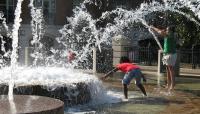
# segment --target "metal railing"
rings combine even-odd
[[[122,52],[125,53],[123,52],[127,53],[124,55],[128,56],[131,61],[140,65],[149,66],[157,66],[158,64],[158,49],[156,48],[152,48],[151,46],[149,47],[128,47],[125,49],[127,50]],[[185,68],[196,69],[200,69],[200,48],[199,50],[191,49],[180,49],[180,67]],[[113,50],[110,48],[103,48],[101,52],[97,51],[97,72],[106,72],[112,69],[113,59]]]
[[[158,50],[151,47],[137,47],[139,48],[135,48],[131,49],[131,47],[127,52],[127,54],[129,58],[132,62],[137,63],[143,65],[149,65],[147,66],[157,65],[158,57]]]
[[[131,49],[131,47],[127,52],[128,57],[129,55],[130,60],[134,62],[142,65],[146,65],[150,66],[157,65],[158,59],[158,49],[149,47],[138,47],[140,48],[135,48]],[[180,67],[185,68],[190,68],[195,69],[200,68],[200,49],[196,49],[192,48],[193,49],[180,49]]]
[[[180,64],[181,66],[179,67],[190,68],[195,69],[200,68],[200,49],[196,49],[192,48],[193,49],[181,49],[180,52]]]

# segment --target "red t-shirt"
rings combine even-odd
[[[126,73],[132,70],[137,69],[139,68],[140,70],[140,67],[131,63],[120,63],[122,64],[118,64],[117,67],[118,69],[125,73]]]

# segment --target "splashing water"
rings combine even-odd
[[[13,28],[12,33],[12,40],[13,38],[12,47],[13,49],[11,55],[11,72],[9,84],[9,91],[8,96],[9,94],[9,99],[12,100],[13,98],[13,92],[12,88],[14,87],[14,81],[13,79],[14,71],[17,67],[17,60],[18,56],[17,52],[18,46],[18,29],[19,31],[20,24],[22,20],[20,17],[21,13],[21,7],[23,0],[18,0],[16,9],[15,10],[15,16]]]
[[[11,51],[7,51],[6,53],[5,45],[6,41],[5,43],[4,38],[0,33],[1,45],[1,51],[3,52],[0,56],[0,65],[1,69],[3,67],[5,67],[6,61],[2,58],[9,58],[11,54]],[[0,12],[0,21],[2,21],[2,26],[3,24],[2,30],[0,27],[0,31],[3,32],[4,29],[7,34],[6,35],[7,37],[11,36],[11,32],[10,32],[6,23],[6,18],[5,20],[3,12]]]
[[[4,13],[0,11],[0,19],[2,22],[2,24],[7,34],[7,36],[11,36],[9,35],[11,34],[8,27],[6,23],[6,19],[4,17]]]
[[[94,76],[82,73],[78,73],[71,69],[61,68],[56,66],[70,67],[68,66],[77,67],[80,62],[83,63],[88,60],[88,56],[91,55],[93,47],[97,47],[101,50],[101,44],[111,45],[113,37],[117,35],[124,34],[124,28],[129,28],[135,23],[140,23],[146,28],[147,28],[152,35],[155,39],[160,49],[162,49],[161,45],[155,34],[149,29],[149,25],[145,17],[154,12],[164,12],[168,11],[175,12],[179,14],[184,16],[195,23],[200,27],[200,23],[191,16],[183,12],[179,9],[186,7],[193,11],[196,16],[200,19],[200,1],[194,1],[194,2],[186,0],[173,1],[165,0],[163,4],[154,1],[148,4],[143,2],[138,9],[134,10],[128,10],[120,8],[111,11],[107,11],[103,13],[101,17],[94,20],[87,10],[84,4],[87,3],[94,4],[91,0],[85,0],[81,6],[77,7],[73,10],[74,14],[72,17],[67,18],[69,23],[63,26],[64,27],[58,31],[61,33],[61,37],[57,37],[56,39],[59,44],[59,46],[51,49],[52,55],[48,57],[44,57],[47,58],[46,67],[19,67],[17,63],[17,57],[18,59],[17,51],[19,47],[18,44],[18,31],[20,26],[21,20],[20,16],[21,12],[21,5],[24,0],[18,0],[17,5],[15,12],[15,18],[12,33],[10,33],[6,25],[5,20],[2,13],[0,13],[0,20],[3,20],[4,27],[7,32],[7,36],[11,36],[13,40],[12,45],[13,48],[11,56],[11,67],[7,67],[3,68],[0,71],[3,76],[0,81],[2,83],[9,83],[9,99],[12,99],[12,87],[20,85],[33,85],[35,84],[48,85],[49,90],[54,89],[59,86],[66,86],[73,83],[84,82],[90,85],[93,101],[99,101],[103,100],[98,98],[104,97],[105,103],[107,98],[109,98],[107,94],[103,88],[101,82]],[[33,6],[33,0],[31,0],[29,5],[31,9],[32,22],[31,22],[33,39],[32,44],[36,46],[33,53],[34,61],[33,66],[36,66],[37,59],[43,59],[42,54],[40,50],[44,45],[40,42],[44,34],[44,27],[42,10]],[[72,50],[76,55],[76,59],[72,63],[68,63],[64,60],[67,56],[68,50]],[[103,27],[97,27],[97,23],[102,20],[109,18],[109,17],[114,15],[112,23],[108,23]],[[5,45],[4,44],[3,40],[1,46]],[[99,5],[96,1],[95,5]],[[0,35],[0,39],[4,38]],[[4,48],[0,48],[4,51]],[[55,67],[48,67],[53,66]]]
[[[32,28],[33,40],[32,39],[31,43],[34,47],[34,52],[32,54],[33,59],[34,57],[33,66],[36,66],[38,61],[38,59],[42,59],[43,58],[41,48],[42,50],[43,46],[41,42],[40,42],[42,37],[43,37],[45,31],[44,30],[44,20],[43,15],[42,8],[35,8],[33,2],[33,0],[30,0],[30,4],[29,5],[31,9],[31,18],[32,16],[31,24]]]
[[[63,36],[57,38],[57,41],[67,48],[61,51],[67,50],[69,48],[75,49],[74,50],[77,54],[77,59],[75,63],[82,62],[82,61],[87,59],[87,56],[91,54],[91,48],[94,46],[101,47],[101,44],[106,44],[111,45],[112,40],[113,36],[116,36],[120,34],[124,34],[124,28],[128,28],[132,27],[130,25],[135,23],[139,23],[143,24],[145,28],[147,28],[154,38],[158,45],[161,50],[163,50],[161,45],[155,34],[151,30],[145,17],[154,12],[164,12],[168,11],[175,12],[186,17],[187,18],[191,21],[195,22],[199,27],[200,23],[191,16],[177,9],[180,9],[186,7],[190,8],[191,10],[195,12],[195,14],[199,14],[199,10],[197,10],[199,6],[198,3],[196,3],[198,6],[194,6],[194,4],[195,3],[183,1],[185,2],[173,1],[164,1],[164,4],[161,4],[158,2],[153,1],[153,2],[149,4],[145,3],[142,3],[139,9],[135,10],[128,10],[120,8],[117,8],[116,10],[104,12],[100,18],[96,19],[92,19],[91,15],[88,13],[83,3],[81,7],[77,7],[74,11],[74,16],[68,18],[68,20],[69,24],[65,25],[60,31],[61,35]],[[104,19],[109,18],[112,14],[116,15],[114,19],[113,18],[113,23],[109,23],[104,27],[97,28],[96,25],[97,22]],[[86,45],[78,45],[81,50],[77,49],[76,46],[72,45],[71,47],[69,46],[70,42],[76,41],[80,43],[83,39],[88,38],[87,41]],[[84,2],[88,2],[92,5],[92,1],[86,1]],[[81,34],[78,32],[82,30]],[[54,52],[58,52],[60,51],[56,51]],[[76,66],[77,64],[73,65]]]

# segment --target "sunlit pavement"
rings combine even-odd
[[[146,84],[144,84],[148,94],[148,97],[143,97],[140,91],[138,90],[133,82],[129,87],[130,92],[129,93],[130,98],[126,101],[120,102],[122,103],[104,105],[102,108],[98,109],[99,113],[122,114],[175,114],[200,114],[200,77],[176,77],[176,83],[175,90],[170,93],[163,87],[163,86],[165,82],[164,76],[161,82],[161,86],[157,86],[157,78],[155,75],[145,74],[148,79]],[[114,76],[104,81],[104,85],[106,86],[108,90],[110,89],[114,89],[123,92],[120,79],[122,77],[121,75],[117,75],[115,74]]]

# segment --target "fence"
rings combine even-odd
[[[126,47],[126,51],[125,52],[129,59],[135,63],[137,63],[140,65],[153,66],[157,66],[158,64],[158,50],[157,48],[147,47]],[[190,68],[195,69],[199,68],[200,70],[200,48],[199,50],[189,49],[180,49],[180,67],[185,68]],[[97,72],[106,72],[112,69],[113,55],[113,50],[109,48],[103,48],[101,52],[99,51],[97,51]]]
[[[200,56],[200,49],[195,49],[191,48],[193,49],[181,49],[180,52],[180,64],[181,66],[179,67],[190,68],[195,69],[200,68],[200,58],[199,60]]]
[[[157,65],[158,57],[158,49],[157,49],[150,47],[145,47],[147,48],[143,47],[139,47],[137,48],[130,48],[127,50],[127,54],[130,60],[134,62],[134,63],[138,63],[138,64],[151,66],[153,65]]]
[[[127,50],[127,54],[132,61],[139,64],[144,65],[152,66],[153,65],[157,65],[158,59],[158,49],[149,47],[140,47],[138,48],[130,48]],[[190,68],[195,69],[200,68],[200,49],[180,49],[180,67],[185,68]]]

